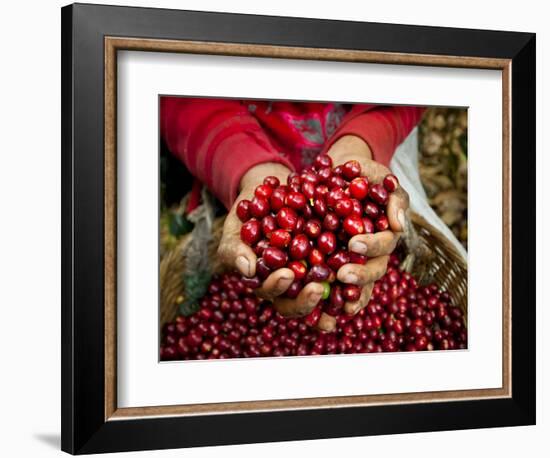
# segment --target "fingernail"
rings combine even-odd
[[[367,244],[363,242],[357,241],[353,241],[350,247],[351,251],[361,254],[367,254]]]
[[[312,306],[315,306],[321,299],[321,294],[313,293],[311,293],[308,297],[308,304]]]
[[[250,276],[250,264],[247,258],[243,256],[238,256],[236,260],[236,267],[246,276]]]
[[[354,274],[350,273],[344,277],[345,284],[346,283],[356,284],[358,281],[358,276]]]
[[[321,299],[324,290],[322,286],[320,285],[316,285],[315,290],[311,292],[308,296],[308,302],[311,304],[317,304]]]
[[[397,218],[401,226],[402,231],[406,230],[405,229],[405,214],[403,209],[399,209],[397,214]]]

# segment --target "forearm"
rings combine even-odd
[[[262,183],[264,178],[268,176],[275,176],[280,180],[281,184],[285,184],[288,176],[291,171],[289,168],[282,164],[271,162],[261,163],[248,169],[242,177],[240,181],[239,189],[241,193],[248,193],[253,194],[254,188],[258,185]]]
[[[364,159],[372,159],[372,153],[367,143],[361,138],[355,135],[345,135],[336,141],[327,152],[327,153],[331,158],[335,166],[341,165],[350,160],[357,160],[358,156]]]

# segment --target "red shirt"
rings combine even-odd
[[[170,151],[182,160],[191,173],[198,178],[229,208],[236,198],[241,178],[252,166],[267,162],[276,162],[298,171],[311,163],[316,155],[326,152],[334,142],[344,135],[352,134],[361,137],[369,146],[376,161],[388,165],[395,150],[419,121],[424,109],[419,107],[299,102],[276,102],[176,97],[162,97],[160,107],[161,133]]]

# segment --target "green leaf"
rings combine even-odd
[[[184,216],[178,213],[172,213],[172,211],[169,215],[169,230],[172,235],[178,237],[191,231],[193,224]]]
[[[198,311],[199,309],[199,304],[196,302],[192,302],[184,301],[179,307],[180,313],[186,317],[192,315]]]
[[[200,308],[198,302],[206,293],[211,277],[210,271],[202,271],[192,275],[186,274],[183,275],[183,279],[185,295],[185,301],[180,306],[180,312],[185,316],[191,315],[197,312]]]

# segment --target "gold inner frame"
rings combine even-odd
[[[511,199],[511,60],[487,58],[412,54],[349,50],[239,44],[116,37],[105,37],[104,121],[105,187],[104,192],[105,240],[105,386],[104,409],[106,421],[134,419],[155,416],[174,416],[256,412],[261,411],[330,408],[403,403],[416,403],[469,400],[511,397]],[[500,70],[502,74],[502,91],[503,217],[503,277],[502,308],[503,318],[502,341],[502,376],[503,384],[500,388],[407,393],[399,394],[362,395],[276,400],[255,401],[121,408],[117,407],[116,282],[116,257],[117,235],[116,216],[117,194],[116,160],[117,50],[126,50],[150,52],[170,52],[196,54],[334,61],[489,69]]]

